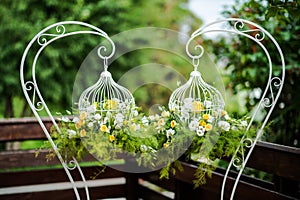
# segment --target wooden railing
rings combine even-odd
[[[224,175],[224,169],[217,169],[213,174],[212,178],[207,180],[207,184],[195,189],[193,186],[194,174],[197,166],[192,163],[188,163],[181,161],[185,171],[178,172],[167,180],[159,180],[159,172],[152,172],[140,174],[132,174],[123,172],[107,167],[104,173],[102,173],[93,180],[94,174],[103,169],[97,166],[83,166],[82,168],[85,175],[88,180],[89,190],[92,199],[114,198],[121,197],[131,200],[143,199],[148,200],[167,200],[174,199],[178,200],[201,199],[220,199],[221,186]],[[15,199],[50,199],[76,199],[63,169],[61,168],[57,159],[46,162],[46,151],[42,151],[37,158],[35,156],[36,150],[7,150],[3,149],[0,153],[0,200]],[[247,165],[248,167],[268,173],[273,177],[273,181],[265,181],[245,175],[243,175],[236,191],[235,199],[240,199],[244,200],[249,199],[279,199],[287,200],[300,198],[299,192],[300,172],[300,150],[298,149],[264,142],[260,142],[256,147]],[[0,120],[0,143],[2,148],[8,143],[14,143],[29,140],[36,140],[45,139],[45,136],[35,118],[23,118],[19,119]],[[78,180],[77,184],[81,185],[79,173],[73,172],[76,181]],[[230,198],[229,197],[231,187],[226,188],[226,199]],[[85,199],[84,194],[84,190],[80,188],[81,199]],[[49,119],[44,119],[47,127],[51,126]],[[229,177],[229,186],[233,185],[234,179]],[[92,161],[93,157],[87,157],[86,161]],[[234,171],[230,177],[234,177]]]

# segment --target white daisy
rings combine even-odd
[[[199,126],[199,122],[196,120],[194,120],[190,122],[189,125],[189,129],[192,131],[196,131]]]

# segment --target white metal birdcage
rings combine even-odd
[[[223,98],[221,94],[216,88],[209,84],[204,81],[201,74],[198,70],[199,60],[203,53],[203,51],[198,56],[194,56],[190,54],[188,48],[185,49],[187,53],[193,60],[194,70],[190,73],[190,77],[188,81],[183,85],[176,89],[171,95],[169,101],[169,109],[179,116],[179,117],[184,124],[188,123],[188,128],[192,131],[196,132],[198,136],[202,136],[208,131],[212,130],[215,126],[223,112],[225,104]],[[189,44],[187,42],[187,47]],[[202,51],[202,47],[200,47]]]
[[[198,118],[206,114],[207,114],[217,119],[224,107],[225,104],[221,94],[217,89],[212,86],[208,84],[203,80],[200,72],[195,69],[195,70],[191,72],[189,80],[183,85],[176,89],[172,94],[169,101],[169,109],[173,111],[179,115],[183,121],[190,121],[191,119]]]
[[[114,81],[110,72],[105,69],[100,75],[99,80],[93,85],[83,91],[79,99],[78,105],[80,113],[84,111],[89,113],[92,112],[92,113],[96,112],[101,114],[101,115],[107,112],[113,112],[130,113],[130,110],[135,107],[135,102],[133,97],[129,90],[122,86],[118,84]]]
[[[135,103],[134,98],[128,89],[118,84],[113,80],[112,75],[108,70],[107,62],[108,64],[108,59],[112,57],[114,53],[115,49],[114,43],[111,40],[112,48],[112,52],[109,56],[105,56],[101,54],[102,50],[106,51],[103,45],[99,47],[97,52],[99,57],[104,60],[104,70],[101,74],[97,82],[83,91],[79,98],[78,104],[79,112],[95,113],[95,112],[99,113],[101,117],[108,112],[116,112],[125,113],[130,116],[131,109],[135,107]]]

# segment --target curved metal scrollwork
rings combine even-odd
[[[239,20],[234,23],[234,29],[235,31],[243,33],[248,34],[256,41],[259,42],[263,41],[265,37],[265,33],[260,29],[256,27],[253,27],[249,29],[243,29],[246,27],[244,21]]]
[[[249,138],[243,138],[241,141],[240,149],[239,149],[240,151],[234,155],[233,159],[233,163],[232,163],[234,167],[236,167],[238,169],[242,168],[245,163],[246,165],[245,160],[245,149],[250,149],[253,145],[253,139]]]
[[[72,160],[71,160],[65,163],[67,168],[70,170],[75,170],[77,166],[76,163],[75,159],[74,159]]]
[[[39,115],[40,111],[45,111],[48,115],[58,132],[60,132],[59,128],[53,116],[43,98],[42,94],[39,89],[36,78],[36,67],[37,61],[39,57],[45,48],[47,46],[58,39],[74,35],[83,34],[91,34],[103,37],[107,40],[111,46],[109,49],[105,46],[100,46],[98,52],[99,57],[104,60],[105,67],[107,65],[108,59],[114,55],[115,51],[115,46],[113,42],[110,38],[105,32],[98,28],[92,25],[83,22],[73,21],[66,21],[53,24],[40,31],[30,42],[27,46],[25,50],[21,61],[20,72],[20,78],[23,91],[26,99],[29,105],[38,121],[46,136],[52,146],[66,173],[73,187],[76,199],[81,199],[76,185],[70,171],[77,169],[79,172],[85,187],[86,195],[86,199],[90,200],[87,184],[85,178],[81,169],[76,159],[72,158],[71,160],[67,161],[61,156],[56,145],[52,139],[44,123]],[[30,56],[27,55],[33,51],[35,55],[33,61],[29,60]],[[28,74],[28,71],[32,74],[30,79],[26,79],[24,74]],[[35,43],[38,44],[38,49],[33,50],[30,52],[32,48]],[[32,63],[29,67],[25,64]],[[75,31],[76,26],[79,30]],[[30,68],[26,71],[25,72],[25,68]]]
[[[260,26],[247,20],[235,18],[231,18],[215,21],[204,26],[195,31],[191,36],[186,45],[186,50],[187,54],[193,61],[195,68],[199,67],[196,60],[201,58],[204,53],[204,48],[196,42],[198,37],[206,33],[211,33],[215,32],[224,33],[229,33],[232,35],[238,35],[246,37],[256,43],[264,52],[268,62],[269,72],[269,76],[266,82],[266,86],[259,103],[257,107],[254,111],[247,128],[247,132],[261,109],[267,109],[267,111],[264,119],[256,134],[256,138],[246,138],[246,132],[241,139],[240,144],[237,148],[235,153],[230,162],[225,174],[222,186],[221,199],[223,200],[224,196],[226,182],[229,175],[229,170],[233,167],[237,168],[238,172],[231,194],[230,199],[233,199],[239,180],[249,158],[256,144],[263,133],[263,129],[267,123],[281,92],[283,86],[285,75],[285,65],[283,53],[279,45],[269,32]],[[271,56],[264,44],[269,42],[273,44],[277,50],[277,52],[272,52],[272,56],[277,53],[279,54],[282,68],[279,76],[273,74],[273,65]],[[225,28],[216,28],[215,25],[220,25],[220,24],[228,26]]]
[[[44,105],[42,101],[38,100],[37,101],[36,94],[36,88],[37,88],[35,83],[31,81],[27,81],[25,84],[25,90],[28,92],[32,92],[32,98],[31,100],[33,108],[37,111],[42,111],[44,109]]]
[[[273,86],[278,89],[283,83],[281,79],[282,78],[277,77],[273,77],[272,79],[271,77],[269,88],[268,88],[270,92],[269,97],[267,97],[263,98],[263,106],[267,108],[272,107],[275,102],[276,104],[273,90]]]
[[[66,30],[65,26],[61,24],[60,24],[55,27],[56,33],[57,34],[44,33],[38,36],[37,41],[38,44],[42,46],[46,44],[47,44],[48,40],[47,37],[57,37],[62,35],[65,34]]]

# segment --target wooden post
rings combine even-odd
[[[129,200],[138,200],[139,195],[138,194],[138,178],[137,174],[133,173],[126,173],[125,177],[126,179],[126,199]]]

